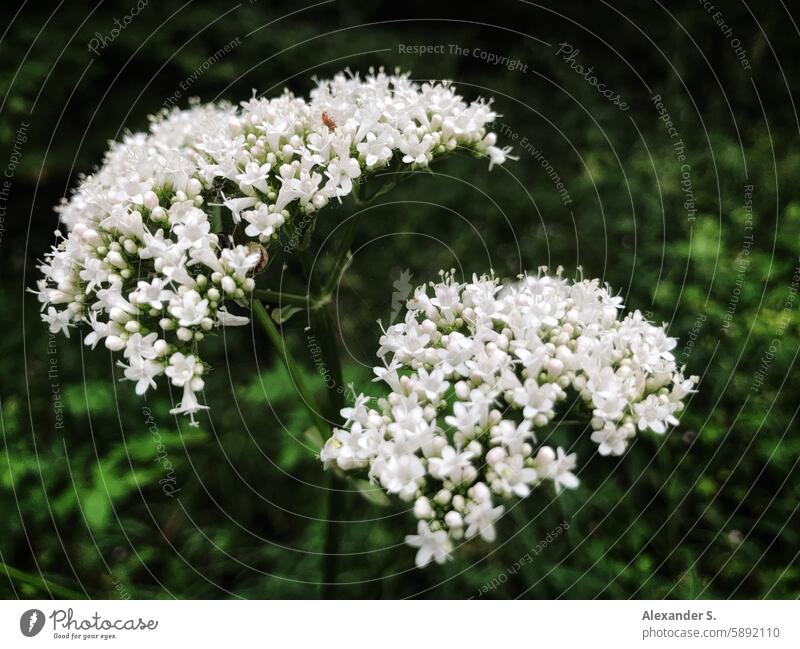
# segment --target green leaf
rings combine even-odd
[[[385,507],[390,506],[391,502],[385,492],[379,487],[366,480],[354,479],[351,481],[353,485],[358,491],[368,502],[381,507]]]
[[[324,440],[322,435],[316,427],[313,426],[305,430],[303,435],[306,439],[312,446],[315,451],[319,451],[324,445]]]
[[[294,315],[303,310],[297,306],[290,305],[272,309],[271,314],[272,319],[278,324],[282,324],[289,320]]]
[[[101,529],[106,523],[108,519],[110,511],[110,502],[108,496],[104,493],[100,491],[92,491],[83,499],[83,511],[87,521],[90,526],[96,529]]]

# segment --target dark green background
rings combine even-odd
[[[342,67],[401,66],[418,79],[453,78],[465,97],[495,96],[501,122],[541,151],[565,183],[573,204],[565,208],[543,168],[528,153],[488,175],[485,160],[451,159],[402,185],[361,218],[354,262],[341,283],[336,302],[350,380],[367,390],[379,332],[376,319],[390,319],[392,285],[407,268],[419,284],[444,268],[509,275],[545,264],[604,278],[622,293],[629,308],[641,308],[681,339],[678,358],[703,379],[678,428],[665,437],[642,435],[623,458],[599,458],[586,432],[563,439],[579,452],[581,487],[558,498],[541,488],[503,519],[497,546],[469,543],[447,566],[413,569],[413,551],[400,545],[415,522],[399,505],[383,508],[351,493],[341,513],[342,558],[337,593],[343,597],[471,597],[493,579],[505,582],[481,597],[796,597],[800,592],[797,391],[798,299],[790,288],[800,252],[800,208],[796,61],[800,53],[797,27],[780,3],[718,3],[733,34],[727,37],[700,2],[667,9],[656,3],[502,2],[476,4],[333,2],[310,8],[263,2],[235,4],[152,2],[97,57],[86,49],[95,32],[105,35],[132,9],[127,2],[64,3],[55,11],[26,6],[15,16],[0,45],[1,167],[11,158],[15,140],[21,160],[12,179],[0,242],[0,434],[0,558],[10,576],[0,576],[0,594],[9,597],[318,597],[325,476],[304,433],[310,424],[270,345],[259,331],[244,327],[207,343],[206,355],[216,369],[206,383],[211,415],[197,431],[169,415],[170,393],[165,383],[143,403],[120,378],[109,352],[84,348],[77,334],[50,342],[34,296],[24,292],[37,278],[36,261],[51,244],[57,219],[51,207],[99,162],[109,140],[139,128],[219,49],[239,37],[233,50],[200,74],[181,98],[239,100],[256,90],[272,95],[286,86],[301,94]],[[680,184],[681,170],[650,97],[660,93],[685,146],[698,213],[689,221]],[[453,44],[519,59],[528,70],[509,72],[470,55],[401,55],[398,45]],[[623,113],[603,98],[555,54],[560,41],[581,49],[577,58],[631,106]],[[144,407],[151,409],[181,491],[167,498],[157,482],[164,477]],[[284,332],[317,389],[323,390],[307,350],[302,313],[288,322]],[[565,519],[571,527],[514,575],[507,570]],[[353,206],[348,201],[323,213],[316,245],[323,241]],[[745,230],[744,186],[753,188],[753,230]],[[739,38],[753,68],[745,71],[736,58],[729,38]],[[58,383],[65,420],[57,429],[52,395]],[[277,257],[260,283],[277,286],[281,259]],[[284,277],[290,289],[302,290],[293,259]],[[754,236],[746,268],[741,257],[748,233]],[[698,324],[695,346],[683,352],[688,333]],[[725,329],[727,308],[735,300],[735,313]],[[763,386],[754,377],[766,361]]]

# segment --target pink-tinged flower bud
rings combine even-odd
[[[143,206],[152,211],[152,210],[159,206],[159,201],[157,195],[152,191],[146,191],[143,196]]]
[[[452,510],[446,513],[444,519],[447,526],[452,529],[455,528],[459,528],[463,527],[463,519],[460,513]]]

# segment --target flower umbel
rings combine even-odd
[[[194,106],[154,116],[149,132],[132,134],[112,145],[98,171],[84,178],[73,195],[58,208],[64,231],[56,231],[58,241],[39,267],[43,274],[36,291],[42,306],[42,317],[53,333],[65,333],[81,323],[91,329],[84,342],[94,348],[100,341],[110,350],[124,352],[124,379],[134,381],[139,395],[156,385],[155,379],[164,373],[184,394],[173,412],[191,416],[204,408],[197,399],[206,367],[196,347],[216,327],[247,324],[248,319],[229,310],[234,304],[247,310],[255,282],[254,275],[267,261],[268,247],[288,228],[291,239],[295,223],[353,192],[364,176],[392,165],[393,173],[426,167],[436,158],[458,149],[471,151],[498,165],[508,152],[495,146],[496,135],[485,129],[496,117],[487,101],[464,102],[448,82],[416,84],[406,75],[388,75],[381,71],[364,77],[343,73],[318,84],[307,101],[288,92],[271,99],[254,96],[237,108],[226,104]]]
[[[413,502],[419,533],[405,537],[408,544],[418,549],[416,564],[421,567],[433,560],[442,564],[455,542],[479,536],[490,543],[496,539],[496,524],[506,510],[499,500],[527,497],[533,488],[549,481],[557,492],[578,487],[576,453],[537,443],[536,430],[558,423],[557,409],[572,390],[584,405],[600,455],[621,455],[638,430],[663,434],[672,426],[698,379],[684,377],[671,352],[677,341],[635,311],[619,319],[622,301],[597,280],[572,281],[540,271],[537,276],[522,276],[516,283],[504,284],[492,276],[474,277],[471,282],[457,283],[451,271],[441,282],[419,287],[407,304],[406,321],[390,326],[381,338],[378,354],[384,365],[375,369],[376,376],[389,387],[389,396],[372,401],[360,394],[355,407],[344,410],[345,428],[336,430],[320,453],[324,464],[346,470],[367,469],[371,479],[403,500]]]

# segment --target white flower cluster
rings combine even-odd
[[[505,286],[492,276],[474,277],[471,283],[458,283],[447,273],[441,282],[418,288],[409,303],[405,321],[391,326],[381,338],[378,354],[385,365],[374,370],[391,392],[374,404],[361,394],[341,415],[347,419],[343,429],[337,429],[321,451],[322,461],[345,470],[368,468],[370,478],[401,499],[413,502],[419,533],[405,537],[408,545],[417,548],[416,565],[445,562],[456,541],[480,535],[486,541],[495,540],[495,524],[505,511],[498,499],[529,496],[531,488],[550,480],[557,491],[577,486],[575,454],[538,444],[535,429],[558,424],[557,407],[571,391],[579,396],[601,455],[621,455],[638,429],[664,433],[676,418],[698,378],[684,378],[671,352],[677,341],[667,336],[663,327],[653,326],[637,311],[618,319],[623,302],[597,280],[568,281],[559,274],[550,277],[541,268],[538,277],[522,276],[519,282]]]
[[[436,157],[462,147],[489,158],[490,165],[503,163],[509,151],[495,146],[495,135],[484,128],[496,118],[487,101],[466,104],[448,83],[416,85],[406,76],[389,76],[381,72],[363,78],[341,74],[316,86],[309,101],[286,93],[274,99],[252,98],[237,108],[226,105],[196,105],[155,117],[148,133],[131,134],[110,148],[99,171],[85,179],[58,211],[67,234],[57,231],[58,241],[39,268],[44,274],[37,291],[50,332],[68,334],[71,327],[83,323],[92,329],[84,342],[93,347],[102,340],[108,349],[123,352],[124,378],[136,382],[136,393],[143,394],[164,373],[184,394],[174,413],[193,415],[202,408],[195,394],[203,388],[204,365],[197,353],[197,342],[216,326],[246,324],[249,319],[228,313],[226,300],[246,307],[255,283],[253,274],[266,263],[266,246],[284,228],[294,231],[295,222],[353,191],[355,179],[392,164],[399,170],[425,167]]]

